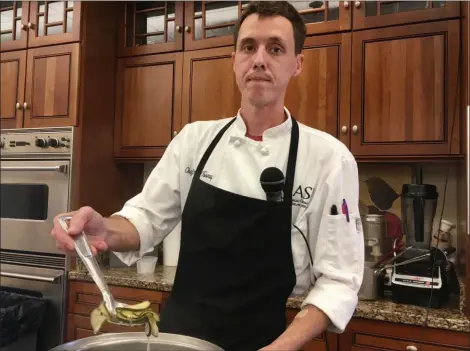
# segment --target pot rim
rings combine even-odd
[[[89,350],[93,347],[112,345],[127,343],[147,341],[147,336],[142,332],[128,332],[124,333],[107,333],[75,340],[55,347],[48,351],[85,351]],[[158,344],[165,345],[179,346],[193,348],[194,350],[215,351],[225,351],[218,346],[205,340],[188,336],[168,333],[159,333],[159,337],[150,337],[151,344],[158,345]]]

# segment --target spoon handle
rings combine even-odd
[[[116,315],[116,309],[115,311],[116,304],[114,299],[104,278],[104,276],[91,250],[86,237],[86,234],[82,231],[81,233],[73,237],[75,244],[75,249],[91,276],[93,280],[101,292],[107,309],[112,315]],[[63,230],[68,231],[68,226],[66,222],[72,218],[71,216],[64,216],[57,219]]]

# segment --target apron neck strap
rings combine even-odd
[[[299,135],[299,129],[297,121],[291,116],[292,126],[291,133],[290,146],[287,166],[285,179],[286,179],[284,190],[284,199],[290,206],[292,202],[292,197],[294,184],[295,172],[297,156]]]

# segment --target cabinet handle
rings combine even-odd
[[[359,129],[357,125],[354,125],[352,128],[353,133],[356,134],[357,134]]]
[[[33,23],[29,22],[28,21],[27,27],[30,29],[34,29],[35,27],[35,25]]]
[[[29,108],[29,106],[27,102],[24,102],[23,105],[23,107],[25,110]]]
[[[175,137],[178,133],[176,130],[173,132],[173,137]]]
[[[18,102],[16,104],[16,108],[17,110],[21,110],[22,108],[21,104]]]
[[[341,131],[344,136],[346,134],[348,130],[347,126],[342,126]]]
[[[344,1],[343,6],[345,7],[343,8],[348,8],[349,6],[349,1]]]
[[[190,26],[185,26],[185,32],[189,33],[190,31]]]
[[[416,351],[418,350],[416,346],[413,346],[411,345],[406,347],[406,351]]]
[[[182,27],[179,25],[176,26],[176,31],[179,33],[183,32],[182,31]]]
[[[361,2],[359,1],[355,1],[355,6],[356,8],[360,8],[361,4]]]
[[[21,25],[21,29],[26,31],[28,27],[26,24],[22,23]]]

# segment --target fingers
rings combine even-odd
[[[95,213],[95,211],[90,207],[82,207],[73,215],[69,223],[68,227],[68,232],[70,235],[74,235],[78,234],[82,231],[83,231],[85,226],[93,217]]]
[[[73,216],[76,212],[76,211],[68,213],[62,214],[61,214],[55,217],[54,220],[54,226],[51,232],[51,236],[56,239],[58,247],[62,247],[64,251],[68,252],[72,251],[73,253],[74,249],[74,241],[69,235],[62,227],[59,223],[58,219],[59,217],[68,216]]]

